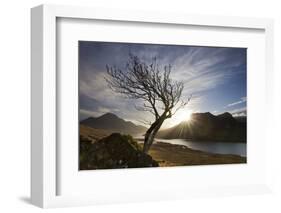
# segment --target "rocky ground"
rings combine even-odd
[[[79,164],[80,166],[80,170],[106,169],[131,168],[158,167],[159,166],[158,162],[154,160],[151,156],[142,152],[142,147],[129,135],[122,135],[118,133],[112,133],[112,134],[97,141],[92,142],[84,137],[80,137],[80,160]]]
[[[182,166],[195,165],[226,164],[246,163],[246,159],[247,158],[235,155],[214,154],[196,150],[193,150],[185,146],[159,142],[153,144],[148,154],[141,153],[142,147],[142,143],[139,143],[130,136],[123,135],[116,133],[113,134],[109,131],[105,131],[86,127],[81,125],[80,128],[80,169],[84,170],[95,169],[131,168],[154,167]]]

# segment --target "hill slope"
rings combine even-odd
[[[158,138],[173,139],[179,138],[183,139],[187,139],[209,141],[237,142],[246,142],[246,120],[238,120],[233,117],[230,113],[225,113],[216,116],[208,112],[206,113],[193,113],[190,121],[187,122],[185,121],[171,128],[160,131],[157,135]]]
[[[127,134],[138,134],[143,133],[147,130],[146,129],[145,127],[139,125],[135,125],[135,124],[129,121],[126,121],[111,113],[107,113],[99,117],[90,117],[80,122],[80,124],[91,127],[97,129],[109,130],[113,132],[117,132]]]

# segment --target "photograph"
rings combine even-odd
[[[78,66],[79,138],[78,142],[79,150],[79,170],[88,170],[184,166],[230,164],[247,164],[247,48],[202,46],[147,43],[130,43],[91,41],[78,41]]]

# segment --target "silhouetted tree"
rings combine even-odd
[[[147,153],[151,146],[158,131],[165,120],[172,117],[178,109],[184,106],[189,102],[190,98],[185,102],[180,100],[184,86],[182,82],[172,81],[170,77],[171,69],[171,65],[164,66],[162,72],[159,69],[156,58],[152,59],[152,63],[148,64],[142,61],[136,56],[130,54],[126,67],[126,69],[122,70],[114,66],[106,66],[108,75],[110,75],[105,79],[111,89],[116,92],[124,95],[129,98],[136,99],[140,99],[144,101],[142,107],[137,107],[138,110],[147,111],[153,114],[155,119],[150,124],[150,126],[146,132],[144,141],[143,152]]]

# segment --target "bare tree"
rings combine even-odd
[[[155,136],[163,123],[167,118],[171,118],[174,113],[180,108],[184,106],[189,102],[190,98],[185,102],[180,100],[184,86],[182,82],[172,81],[170,77],[171,69],[171,65],[164,66],[162,72],[159,69],[156,58],[153,58],[151,64],[144,63],[136,56],[130,54],[126,67],[126,69],[122,70],[114,66],[112,67],[106,66],[108,75],[107,82],[111,89],[116,92],[122,94],[128,98],[136,99],[140,99],[144,101],[143,105],[141,107],[137,107],[138,110],[150,112],[154,115],[154,121],[150,123],[150,126],[146,132],[144,141],[143,152],[147,153],[152,145]]]

